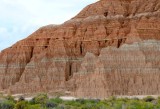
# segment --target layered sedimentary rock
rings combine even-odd
[[[80,70],[73,76],[72,81],[75,85],[73,91],[75,96],[93,98],[91,97],[98,98],[105,98],[106,96],[119,95],[149,95],[147,94],[155,95],[160,93],[160,84],[159,86],[160,78],[160,73],[159,75],[160,69],[160,56],[159,58],[160,52],[160,41],[150,40],[146,41],[145,41],[137,43],[137,42],[132,44],[132,45],[125,44],[120,47],[121,48],[111,47],[103,48],[99,56],[96,56],[92,53],[87,53],[80,67]]]
[[[144,73],[146,70],[139,71],[139,70],[128,71],[126,66],[126,70],[113,68],[113,72],[104,69],[101,74],[98,70],[101,66],[115,67],[111,65],[113,64],[117,65],[121,63],[115,56],[111,62],[106,60],[101,60],[100,56],[114,55],[120,52],[120,56],[124,54],[121,49],[126,48],[122,45],[151,39],[158,40],[160,39],[160,0],[148,0],[150,1],[142,0],[101,0],[86,7],[77,15],[73,18],[60,25],[49,25],[41,28],[25,39],[18,42],[12,46],[4,50],[0,54],[0,91],[8,91],[11,93],[30,93],[42,91],[64,91],[68,90],[74,92],[71,94],[78,96],[86,96],[99,97],[112,95],[127,94],[131,93],[134,94],[149,94],[160,93],[157,89],[158,86],[153,87],[153,90],[148,89],[148,85],[154,84],[158,79],[152,82],[151,80],[159,73],[156,72]],[[136,47],[135,54],[133,49],[133,55],[142,55],[137,57],[140,61],[141,67],[147,66],[146,59],[143,58],[147,55],[140,53],[144,50],[137,51]],[[149,74],[150,81],[145,83],[147,85],[142,89],[141,81],[147,79]],[[132,52],[128,51],[124,56],[132,56]],[[81,76],[75,76],[81,74],[78,72],[90,72]],[[115,49],[115,53],[109,53],[113,50],[107,50],[111,45],[111,49]],[[133,82],[125,83],[129,81],[129,75],[133,80]],[[133,65],[138,64],[134,61],[127,65]],[[135,75],[140,75],[141,80],[135,78]],[[92,93],[95,87],[101,87],[101,89],[97,89]],[[139,88],[135,84],[135,80],[139,84]],[[116,89],[117,82],[121,84]],[[115,80],[117,80],[113,86],[111,84]],[[99,90],[103,93],[96,94]],[[153,65],[157,63],[154,59]],[[89,87],[85,90],[84,86]],[[93,64],[88,66],[87,63]],[[127,61],[123,63],[126,65]],[[133,89],[135,91],[129,91]],[[96,78],[100,79],[95,80]]]

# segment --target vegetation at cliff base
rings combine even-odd
[[[111,97],[105,100],[93,99],[80,99],[68,101],[65,101],[57,97],[58,98],[54,98],[48,99],[50,98],[46,95],[48,94],[40,94],[36,96],[32,99],[33,100],[28,101],[21,97],[16,102],[12,96],[2,97],[0,99],[0,109],[160,109],[160,98],[154,98],[150,96],[147,97],[143,99],[133,98],[134,99],[122,98]]]

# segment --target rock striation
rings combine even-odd
[[[106,96],[119,95],[157,95],[160,93],[160,87],[159,83],[160,79],[160,73],[159,75],[160,69],[160,60],[159,56],[160,52],[160,41],[152,40],[146,40],[148,41],[136,42],[130,45],[126,44],[122,45],[120,48],[112,47],[103,48],[101,51],[99,56],[96,56],[92,53],[87,53],[83,60],[82,65],[81,63],[80,70],[73,76],[72,80],[75,85],[73,88],[73,95],[80,97],[97,98],[105,98]]]
[[[4,91],[12,93],[25,93],[44,92],[57,91],[55,92],[64,91],[70,91],[72,95],[83,97],[93,97],[100,98],[112,95],[159,94],[159,66],[159,62],[158,58],[159,51],[160,27],[160,0],[101,0],[86,7],[76,16],[60,25],[49,25],[39,29],[25,39],[18,42],[12,46],[4,50],[0,54],[0,91]],[[150,48],[150,51],[144,51]],[[150,40],[148,41],[142,41],[144,40]],[[153,58],[155,59],[148,59]]]

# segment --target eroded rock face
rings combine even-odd
[[[106,96],[117,95],[136,95],[159,94],[160,92],[160,84],[159,86],[160,76],[159,71],[160,65],[160,60],[159,56],[160,52],[160,41],[150,40],[147,41],[140,42],[138,43],[134,43],[131,45],[124,44],[119,48],[111,47],[103,48],[101,51],[100,55],[96,57],[96,56],[91,53],[87,53],[81,65],[80,69],[78,73],[74,74],[73,78],[71,78],[75,80],[72,80],[75,85],[75,89],[73,91],[73,95],[75,95],[79,97],[98,98],[105,98]]]
[[[96,3],[90,5],[85,8],[76,16],[70,20],[60,25],[49,25],[41,28],[32,34],[27,38],[18,42],[9,48],[3,50],[0,54],[0,90],[8,91],[11,93],[30,93],[44,91],[48,92],[51,91],[64,91],[68,90],[73,91],[73,95],[99,97],[113,95],[134,93],[132,94],[150,94],[159,93],[156,88],[159,86],[154,86],[155,90],[151,91],[147,85],[156,83],[154,81],[147,84],[142,88],[140,81],[147,79],[149,74],[152,80],[158,73],[156,72],[145,74],[146,69],[141,71],[133,70],[131,74],[127,71],[127,67],[135,64],[139,65],[134,62],[127,65],[125,70],[118,70],[113,67],[113,72],[103,69],[103,73],[99,73],[99,67],[104,67],[106,66],[115,67],[111,65],[113,64],[117,65],[121,63],[116,57],[112,62],[100,58],[101,56],[116,55],[116,51],[121,53],[120,56],[124,53],[121,49],[125,48],[122,44],[131,44],[135,42],[139,42],[150,39],[159,40],[160,38],[160,0],[148,0],[150,1],[142,0],[101,0]],[[126,56],[139,55],[141,67],[145,67],[147,65],[145,57],[146,55],[140,52],[143,50],[137,51],[137,47],[134,54],[128,50]],[[129,80],[128,76],[134,78],[137,74],[141,75],[141,80],[137,79]],[[110,50],[103,49],[110,46],[114,47],[115,53]],[[86,84],[84,86],[90,86],[90,89],[85,90],[82,84]],[[78,72],[83,72],[86,74],[81,76],[75,76],[81,74]],[[102,87],[99,89],[97,88],[95,92],[91,93],[96,87]],[[126,85],[124,81],[132,81]],[[116,88],[116,84],[121,83],[117,89]],[[115,80],[117,80],[113,86],[111,85]],[[139,86],[135,86],[135,80]],[[105,92],[96,94],[98,91]],[[85,64],[91,62],[91,65]],[[135,91],[129,91],[133,89]],[[139,90],[138,87],[141,87]],[[158,61],[154,61],[153,63]],[[126,65],[125,61],[124,65]],[[113,78],[109,77],[113,76]]]

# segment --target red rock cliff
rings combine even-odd
[[[10,91],[12,93],[29,93],[41,91],[64,91],[68,90],[72,92],[73,95],[80,96],[95,97],[99,98],[103,96],[115,95],[142,94],[160,94],[158,82],[160,80],[158,72],[160,70],[152,70],[153,66],[159,67],[159,61],[153,60],[153,62],[149,62],[146,60],[146,56],[151,57],[158,56],[157,51],[153,51],[152,54],[142,52],[146,45],[141,41],[150,39],[159,40],[160,38],[160,0],[155,0],[101,0],[84,8],[80,13],[70,20],[60,25],[49,25],[41,28],[25,39],[18,42],[9,48],[3,50],[0,54],[0,90]],[[131,44],[138,41],[141,46],[137,47],[134,52],[134,47],[136,44],[123,46],[123,44]],[[152,89],[148,88],[151,84],[155,84]],[[150,66],[150,70],[146,70],[146,66]],[[106,67],[112,69],[108,70],[105,70]],[[127,53],[122,49],[127,49]],[[152,46],[160,47],[153,44]],[[131,51],[127,48],[131,47]],[[137,65],[141,68],[137,69]],[[116,69],[118,65],[120,69]],[[129,61],[126,59],[133,59]],[[122,58],[124,60],[118,60]],[[127,69],[131,67],[133,69]]]

